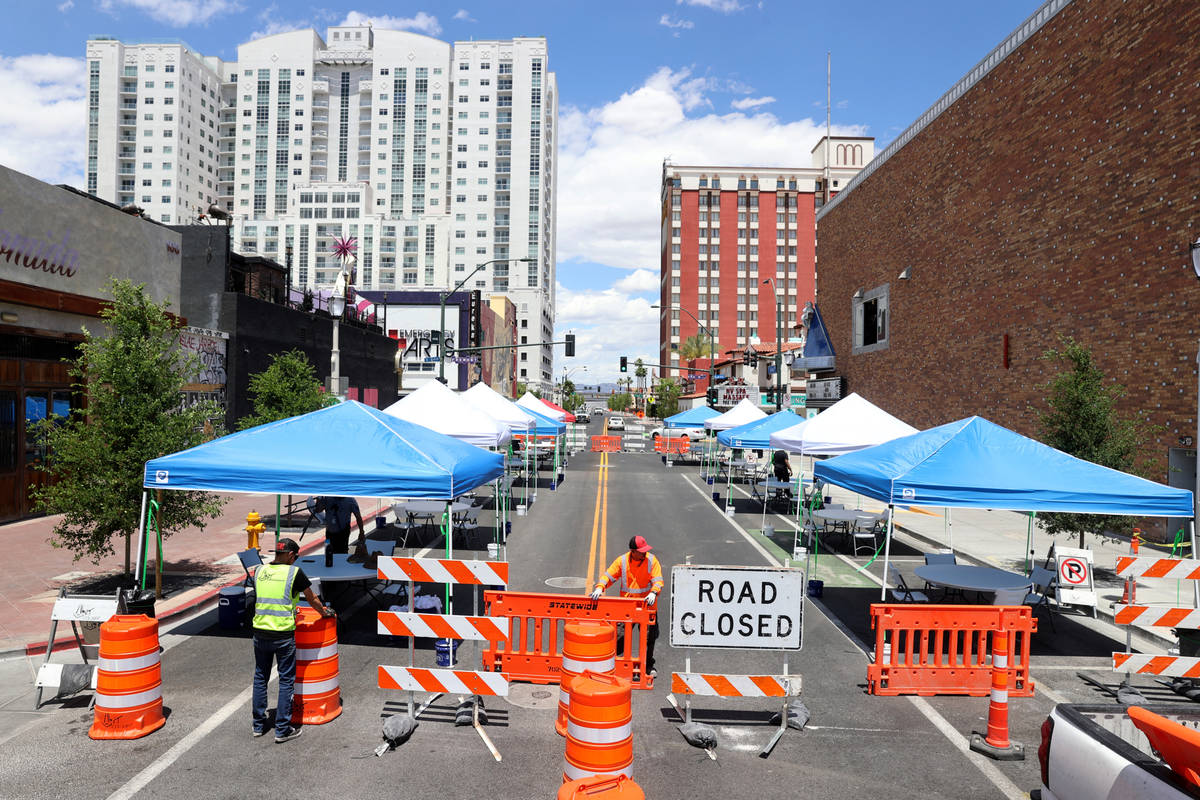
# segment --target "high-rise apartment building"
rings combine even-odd
[[[87,42],[89,78],[88,190],[109,201],[141,205],[152,219],[177,224],[193,220],[213,203],[232,215],[234,249],[275,259],[289,267],[293,288],[331,289],[343,264],[331,251],[337,238],[356,238],[355,287],[370,290],[448,289],[465,280],[463,288],[507,295],[517,308],[520,343],[550,342],[554,329],[557,87],[544,38],[448,43],[417,34],[359,26],[329,27],[323,40],[314,30],[291,31],[239,45],[236,63],[201,57],[182,45],[127,44],[99,39]],[[545,345],[518,350],[517,380],[549,389],[554,351]],[[163,80],[165,66],[173,66],[170,84]]]
[[[773,350],[776,339],[776,298],[782,302],[784,341],[790,336],[806,303],[814,299],[816,280],[816,212],[825,197],[835,195],[873,156],[874,139],[854,137],[823,137],[813,149],[810,168],[770,168],[663,165],[661,193],[660,332],[660,364],[683,365],[678,348],[692,335],[713,336],[716,355],[762,342]],[[707,350],[695,364],[708,365]]]

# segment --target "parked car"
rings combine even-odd
[[[704,429],[690,428],[672,428],[667,435],[662,425],[653,429],[650,434],[652,440],[658,440],[661,436],[666,435],[670,438],[686,438],[692,443],[703,441],[706,433]]]
[[[580,410],[575,412],[576,422],[584,424],[590,423],[591,419],[591,413],[585,409]]]
[[[608,418],[608,430],[613,431],[617,430],[621,431],[625,431],[625,421],[623,416],[613,415]]]

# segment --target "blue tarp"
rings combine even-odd
[[[563,435],[566,430],[566,424],[553,419],[534,410],[523,406],[519,406],[536,419],[536,436]]]
[[[1191,491],[1173,488],[1079,459],[978,417],[970,417],[816,464],[815,477],[889,504],[1141,516],[1191,517],[1194,511]]]
[[[668,417],[664,420],[664,427],[669,429],[674,428],[702,428],[705,420],[718,416],[721,412],[708,406],[699,406]]]
[[[351,400],[324,409],[231,434],[196,447],[146,462],[144,478],[145,488],[286,494],[451,499],[503,474],[503,457]]]
[[[808,420],[788,410],[783,410],[762,419],[718,433],[717,438],[718,442],[726,447],[750,449],[765,449],[770,447],[769,435],[774,432],[806,422]]]

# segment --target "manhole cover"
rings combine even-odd
[[[587,579],[582,577],[565,576],[547,579],[545,582],[550,587],[562,589],[583,589],[587,584]]]
[[[557,692],[549,690],[546,686],[514,682],[510,683],[507,701],[519,707],[536,710],[546,710],[557,709],[558,703]]]

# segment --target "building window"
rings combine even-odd
[[[864,353],[887,348],[888,342],[888,333],[889,319],[888,304],[889,286],[885,285],[868,291],[860,298],[852,300],[852,308],[854,324],[854,336],[853,353]]]

